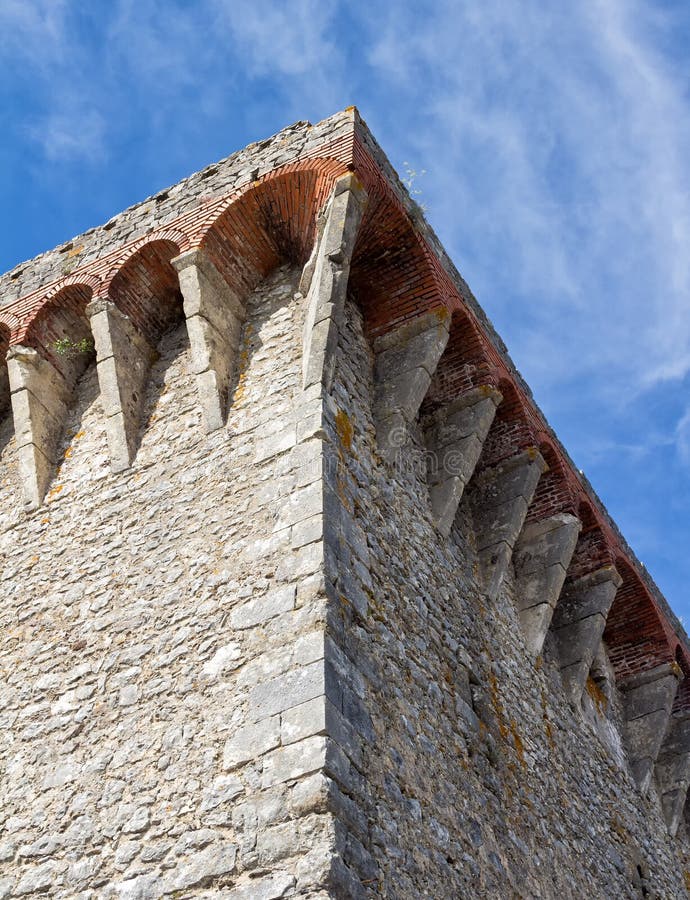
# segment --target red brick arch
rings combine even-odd
[[[614,566],[614,556],[607,532],[603,527],[598,513],[588,500],[581,499],[577,508],[577,515],[583,525],[579,536],[575,551],[569,565],[568,574],[570,578],[576,579],[602,568]]]
[[[311,252],[316,232],[317,217],[327,200],[336,179],[348,170],[343,164],[335,160],[312,160],[299,165],[286,166],[247,186],[209,220],[195,241],[206,251],[233,290],[242,297],[278,265],[284,262],[303,264]]]
[[[394,195],[389,191],[379,193],[373,184],[353,254],[349,284],[349,290],[361,308],[369,335],[375,337],[416,316],[420,313],[447,304],[439,288],[434,268],[429,262],[427,250],[408,214]]]
[[[488,355],[485,340],[472,316],[463,310],[455,310],[452,316],[448,342],[434,374],[422,408],[422,413],[428,413],[460,396],[473,388],[488,385],[495,386],[498,380]]]
[[[528,512],[527,521],[537,521],[559,513],[566,513],[577,516],[579,496],[577,486],[573,481],[561,455],[552,442],[542,436],[537,436],[541,438],[538,444],[539,449],[547,464],[548,468],[541,476]]]
[[[537,444],[536,434],[522,395],[513,382],[506,378],[500,378],[497,386],[503,398],[500,404],[483,448],[479,468],[493,465]]]
[[[22,342],[36,349],[55,366],[72,388],[93,357],[93,345],[90,327],[85,309],[93,295],[93,282],[71,279],[68,283],[64,283],[51,292],[47,299],[32,318],[24,325]],[[64,355],[58,352],[57,341],[68,340],[76,346],[82,342],[87,349],[82,352]]]
[[[615,561],[616,568],[623,579],[615,598],[608,617],[604,637],[618,680],[660,664],[674,662],[677,640],[649,593],[640,576],[625,558],[617,557]]]
[[[175,247],[175,256],[190,247],[190,239],[187,233],[181,230],[170,228],[152,232],[121,248],[117,254],[108,258],[108,266],[103,275],[99,280],[100,286],[98,293],[107,294],[113,281],[121,270],[142,250],[148,245],[153,245],[161,242]]]
[[[131,320],[152,346],[156,346],[161,335],[174,321],[182,316],[182,300],[176,271],[170,261],[181,252],[178,244],[171,239],[157,238],[139,244],[104,282],[110,300]]]
[[[22,326],[20,318],[8,311],[5,310],[0,312],[0,327],[3,333],[7,333],[9,336],[8,340],[11,345],[19,342]]]

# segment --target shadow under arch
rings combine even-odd
[[[434,308],[446,306],[446,302],[429,250],[424,243],[410,215],[387,185],[365,184],[369,197],[353,252],[349,285],[351,295],[357,303],[363,315],[366,331],[370,341],[405,321]]]
[[[483,447],[481,456],[477,467],[477,471],[497,464],[528,448],[536,447],[535,431],[530,420],[523,400],[514,384],[505,377],[498,380],[497,387],[503,397],[499,406]]]
[[[602,568],[613,567],[614,559],[609,542],[594,508],[588,500],[580,498],[577,507],[577,516],[580,520],[582,526],[575,549],[568,568],[568,580],[575,580]]]
[[[448,341],[431,380],[427,394],[419,411],[422,417],[430,414],[447,403],[451,402],[473,388],[496,385],[497,380],[486,351],[485,344],[480,331],[470,315],[463,310],[455,310],[452,315]]]
[[[11,333],[10,328],[5,324],[0,322],[0,416],[4,416],[10,405],[10,390],[6,356],[10,345]]]
[[[317,160],[279,170],[254,183],[237,196],[207,225],[199,243],[240,301],[278,266],[283,264],[304,265],[310,254],[316,237],[318,216],[324,207],[338,177],[348,169],[336,160]]]
[[[567,475],[567,470],[560,455],[552,442],[543,438],[537,446],[548,467],[539,480],[527,514],[526,522],[534,522],[559,513],[565,513],[576,516],[578,511],[578,498],[576,490]]]
[[[86,307],[92,298],[93,290],[89,284],[73,283],[58,289],[39,309],[27,327],[23,343],[35,349],[54,366],[63,378],[70,392],[74,389],[86,368],[95,360],[95,352]]]
[[[170,239],[154,239],[135,249],[111,277],[107,285],[107,295],[120,311],[130,319],[136,328],[146,339],[151,347],[155,348],[163,333],[183,318],[182,295],[180,291],[177,274],[170,261],[180,253],[180,247]]]
[[[140,339],[127,350],[138,369],[136,378],[126,389],[126,415],[129,450],[129,465],[132,462],[164,388],[166,370],[180,352],[184,352],[189,343],[184,314],[183,298],[177,272],[171,261],[180,254],[180,243],[168,237],[152,235],[151,239],[139,243],[106,281],[108,298],[130,322],[131,326]],[[177,353],[171,354],[167,347],[168,337],[174,333],[176,337]],[[165,341],[166,347],[162,359],[160,352]]]
[[[0,456],[13,437],[13,423],[11,413],[11,396],[6,356],[10,345],[11,335],[10,327],[4,323],[0,322]]]

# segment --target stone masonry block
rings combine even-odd
[[[295,780],[324,768],[326,764],[328,743],[327,737],[323,735],[317,735],[289,745],[274,750],[264,757],[263,771],[261,783],[263,790],[284,782]]]
[[[278,531],[321,513],[323,509],[323,487],[320,481],[311,484],[293,491],[285,499],[279,513],[273,530]]]
[[[568,566],[573,555],[582,523],[575,517],[567,514],[558,514],[546,519],[525,525],[514,550],[513,561],[515,567],[518,611],[527,646],[533,656],[540,654],[553,613],[564,583]]]
[[[232,290],[203,249],[197,247],[171,260],[178,273],[189,337],[192,360],[192,371],[197,375],[197,391],[202,412],[203,428],[208,433],[222,427],[225,419],[230,381],[236,369],[240,343],[242,323],[246,316],[244,305]]]
[[[280,745],[280,735],[281,729],[279,716],[273,716],[255,724],[250,724],[238,730],[226,741],[223,754],[223,769],[229,771],[257,758]]]
[[[448,341],[450,315],[444,307],[420,315],[377,339],[374,348],[376,358],[374,378],[375,382],[374,414],[377,430],[377,440],[380,454],[390,463],[394,458],[397,448],[405,443],[404,433],[396,442],[390,439],[391,428],[400,426],[405,430],[415,418],[426,393],[432,376]]]
[[[231,626],[236,629],[246,629],[260,625],[275,617],[293,609],[295,602],[296,589],[294,585],[284,587],[274,590],[262,596],[253,599],[234,609],[231,614],[230,619]]]
[[[564,586],[554,612],[552,626],[557,644],[564,687],[572,702],[578,705],[605,627],[607,616],[621,581],[620,574],[612,567],[605,567]]]
[[[330,664],[324,660],[317,660],[311,664],[291,670],[265,682],[258,684],[249,692],[249,717],[255,721],[277,714],[322,695],[328,696],[337,707],[341,705],[339,685]]]
[[[675,837],[683,814],[690,781],[690,712],[685,711],[672,716],[655,765],[655,774],[662,802],[662,808],[669,833]]]
[[[668,726],[672,707],[678,686],[680,671],[676,664],[664,664],[625,680],[619,684],[623,701],[623,710],[625,723],[624,735],[632,772],[642,792],[647,793],[654,769]]]

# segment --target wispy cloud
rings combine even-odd
[[[244,63],[254,75],[302,75],[323,70],[331,59],[341,56],[338,44],[330,28],[337,6],[336,0],[300,0],[287,4],[280,4],[267,0],[212,0],[211,5],[216,11],[220,22],[226,24]]]
[[[683,462],[690,465],[690,405],[679,421],[676,428],[676,442],[679,455]]]
[[[60,57],[68,39],[65,25],[68,8],[67,0],[33,0],[29,3],[24,0],[4,0],[0,7],[0,53],[4,59],[21,59],[38,68],[49,66],[55,59]]]
[[[79,161],[99,162],[107,156],[106,127],[104,117],[96,110],[84,108],[74,110],[51,113],[44,117],[35,120],[27,129],[30,136],[41,148],[46,159],[52,162]]]
[[[519,4],[436,4],[419,17],[411,6],[371,25],[370,63],[385,81],[400,84],[415,98],[418,122],[409,140],[437,183],[429,199],[432,217],[489,307],[526,345],[513,347],[530,369],[531,332],[560,350],[553,377],[563,383],[598,369],[618,388],[639,391],[668,378],[685,376],[690,365],[690,318],[686,313],[690,291],[690,198],[690,126],[682,78],[664,63],[640,24],[649,19],[645,3],[609,0],[549,7],[530,1]],[[520,322],[522,316],[530,326],[521,336]],[[572,325],[564,341],[563,320]],[[656,28],[662,31],[665,23],[657,17]]]

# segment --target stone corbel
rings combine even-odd
[[[245,307],[226,282],[204,250],[196,247],[171,260],[173,266],[177,270],[190,342],[191,370],[195,376],[204,432],[209,433],[224,426],[226,416],[230,382],[236,370],[240,344],[242,324],[246,317]]]
[[[112,471],[117,472],[127,469],[133,461],[136,453],[146,382],[155,351],[127,317],[108,299],[95,299],[87,306],[86,311],[90,318],[97,357],[97,370],[101,401],[106,421],[106,430]]]
[[[557,642],[562,680],[566,692],[575,706],[580,703],[584,687],[603,634],[608,614],[622,579],[614,567],[608,566],[566,584],[560,596],[553,615],[551,626]]]
[[[334,372],[335,356],[339,330],[345,304],[351,259],[357,235],[367,200],[366,193],[355,174],[347,174],[338,179],[326,207],[319,218],[315,243],[310,258],[304,268],[298,290],[307,297],[307,313],[303,337],[303,387],[306,391],[311,386],[320,383],[326,392],[330,391]]]
[[[674,836],[677,832],[684,810],[690,779],[690,711],[686,710],[671,716],[667,732],[656,762],[655,771],[664,817],[670,834]]]
[[[449,337],[450,314],[444,306],[422,314],[380,337],[375,341],[374,350],[376,357],[374,414],[379,452],[386,461],[393,462],[398,452],[407,442],[410,424],[414,421]]]
[[[524,527],[516,544],[513,556],[516,576],[516,596],[519,616],[528,650],[535,657],[540,654],[559,597],[565,581],[568,566],[573,555],[582,523],[574,516],[562,513],[528,524]]]
[[[676,663],[660,665],[619,682],[618,686],[623,699],[624,725],[625,740],[632,774],[642,792],[646,793],[650,785],[655,766],[669,723],[673,703],[682,673]]]
[[[548,466],[537,448],[530,448],[498,464],[483,471],[474,479],[471,498],[475,528],[477,548],[483,580],[488,598],[494,601],[498,595],[506,572],[511,561],[515,545],[522,528],[539,479]]]
[[[69,405],[71,393],[64,379],[54,366],[34,348],[18,345],[10,348],[7,357],[7,363],[20,473],[25,509],[30,510],[39,508],[55,470],[55,456],[56,446],[62,432]]]
[[[502,396],[493,386],[485,385],[471,390],[437,410],[426,424],[426,442],[429,453],[428,477],[430,501],[435,522],[440,532],[445,536],[449,534],[466,485],[470,481]]]

